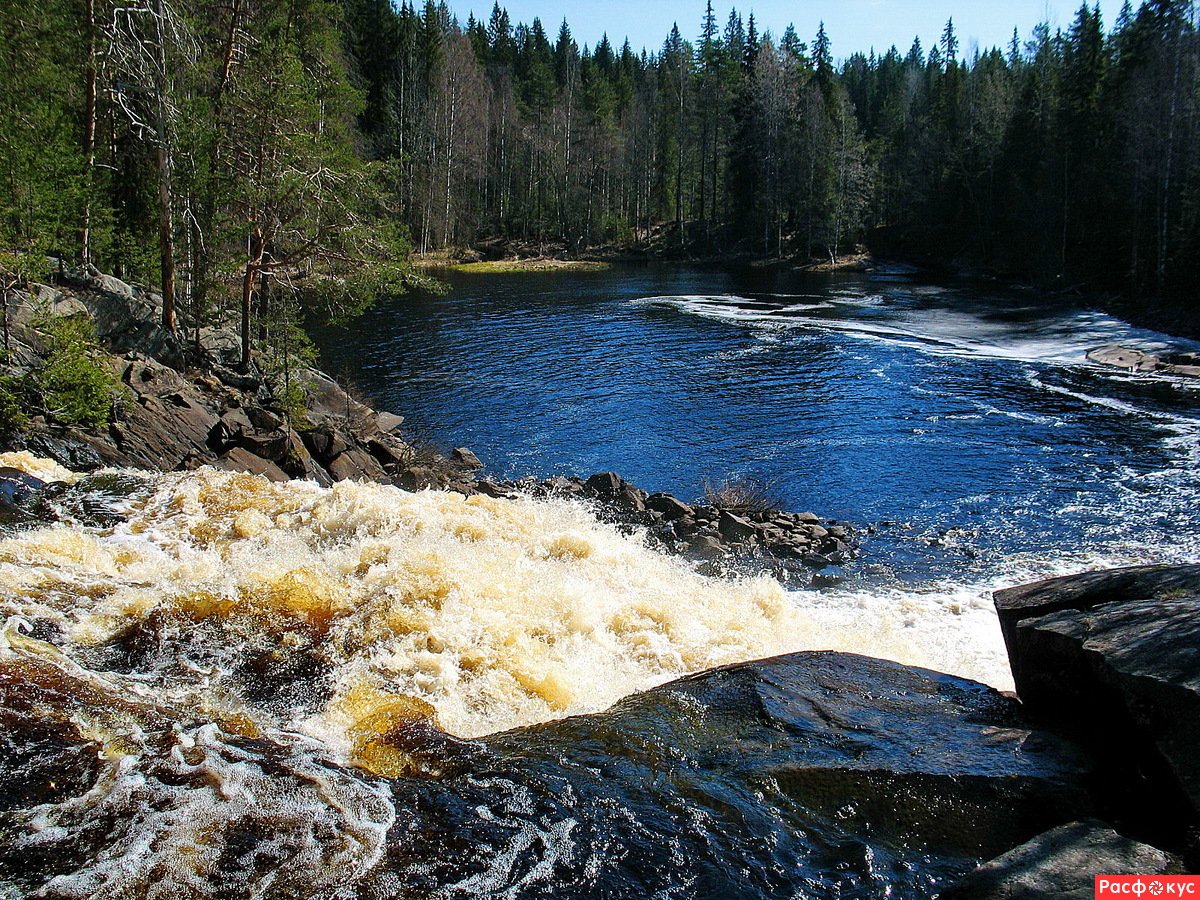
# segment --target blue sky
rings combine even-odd
[[[963,53],[969,53],[973,41],[984,47],[1007,44],[1015,25],[1024,39],[1039,21],[1067,28],[1079,6],[1079,0],[813,0],[746,0],[733,4],[726,0],[714,0],[714,10],[722,26],[732,4],[745,16],[753,11],[761,27],[778,35],[792,21],[803,39],[810,42],[821,20],[825,21],[836,58],[843,58],[858,50],[885,50],[894,43],[905,52],[917,34],[927,50],[938,39],[947,19],[953,15]],[[515,24],[540,17],[552,41],[565,15],[578,42],[593,45],[605,31],[618,48],[627,35],[635,48],[657,49],[677,20],[686,39],[694,39],[700,28],[705,0],[583,0],[509,0],[505,5]],[[486,22],[494,0],[451,0],[450,7],[464,24],[470,11]],[[1102,0],[1101,7],[1109,24],[1119,8],[1120,0]]]

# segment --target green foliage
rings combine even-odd
[[[48,415],[65,424],[101,428],[109,422],[117,381],[107,363],[107,357],[95,341],[90,323],[83,316],[61,317],[44,316],[35,320],[35,326],[46,334],[49,351],[46,364],[33,378],[43,407]]]
[[[0,435],[8,435],[22,430],[28,422],[26,411],[25,387],[21,380],[12,376],[0,376]]]

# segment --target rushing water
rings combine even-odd
[[[786,587],[762,575],[714,579],[599,520],[585,504],[558,499],[494,499],[363,484],[284,484],[220,471],[79,477],[21,453],[0,460],[45,479],[73,482],[44,494],[54,520],[0,535],[0,897],[802,896],[932,896],[943,883],[1046,826],[1075,817],[1075,760],[1027,733],[999,694],[952,678],[822,656],[636,694],[692,672],[793,650],[847,650],[1011,686],[988,587],[1099,564],[1197,558],[1196,387],[1180,380],[1136,378],[1085,364],[1086,348],[1116,341],[1150,348],[1167,340],[1098,314],[1027,297],[921,284],[901,275],[754,284],[723,275],[641,269],[601,275],[461,278],[447,297],[409,297],[379,307],[351,330],[324,334],[325,360],[434,441],[470,445],[504,475],[616,469],[646,488],[696,495],[704,477],[752,476],[774,483],[783,503],[850,521],[869,537],[842,584],[819,591]]]
[[[353,377],[374,400],[407,416],[410,427],[440,444],[466,443],[498,473],[511,476],[616,470],[644,488],[697,497],[705,482],[747,476],[771,486],[784,505],[848,521],[870,535],[839,599],[823,601],[834,608],[889,594],[896,602],[939,602],[951,609],[985,606],[988,587],[1108,564],[1195,559],[1200,551],[1200,383],[1131,375],[1087,363],[1087,350],[1113,342],[1150,349],[1191,346],[1089,309],[1034,294],[956,284],[930,284],[897,270],[873,275],[793,276],[641,267],[586,274],[450,275],[450,294],[401,298],[377,307],[351,329],[326,332],[320,342],[327,366]],[[1002,659],[989,680],[1005,682]]]

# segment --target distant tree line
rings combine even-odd
[[[498,3],[487,21],[454,22],[444,4],[346,0],[347,48],[367,103],[359,119],[366,154],[398,162],[404,207],[415,245],[423,251],[491,237],[562,242],[576,250],[599,244],[653,243],[692,252],[835,257],[865,239],[887,249],[1038,277],[1128,291],[1166,293],[1194,288],[1200,253],[1200,38],[1192,0],[1148,0],[1135,11],[1127,2],[1107,35],[1098,9],[1083,5],[1066,31],[1038,25],[1026,41],[1015,31],[1009,47],[963,51],[951,20],[936,47],[853,55],[838,65],[823,25],[808,43],[791,26],[776,37],[734,11],[719,22],[709,2],[693,42],[676,27],[654,55],[602,41],[581,51],[565,20],[552,39],[540,21],[514,25]]]
[[[1108,34],[1098,10],[1083,6],[1065,31],[1042,25],[1002,49],[962,49],[951,20],[936,47],[853,55],[838,63],[824,26],[807,42],[790,26],[776,37],[736,11],[719,21],[709,2],[692,41],[676,26],[654,54],[602,41],[581,50],[565,20],[552,39],[540,21],[516,25],[498,3],[487,21],[457,22],[444,3],[371,0],[44,0],[0,3],[0,266],[8,287],[47,255],[158,283],[164,295],[163,326],[199,325],[225,313],[240,319],[244,350],[287,331],[303,311],[352,312],[375,294],[403,283],[409,246],[426,251],[495,239],[561,244],[578,253],[598,245],[645,246],[660,252],[835,258],[860,244],[1064,283],[1167,295],[1194,292],[1200,256],[1200,32],[1194,0],[1147,0],[1136,10],[1127,3]]]

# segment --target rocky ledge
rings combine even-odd
[[[1073,742],[1095,766],[1089,781],[1096,819],[1049,831],[984,866],[942,896],[949,898],[1093,897],[1093,874],[1153,874],[1200,870],[1200,565],[1135,567],[1059,578],[997,592],[994,598],[1024,715],[1031,724]]]
[[[1172,375],[1191,377],[1200,377],[1200,353],[1181,352],[1157,354],[1116,345],[1110,345],[1090,351],[1087,355],[1088,360],[1100,364],[1124,369],[1135,373]]]

